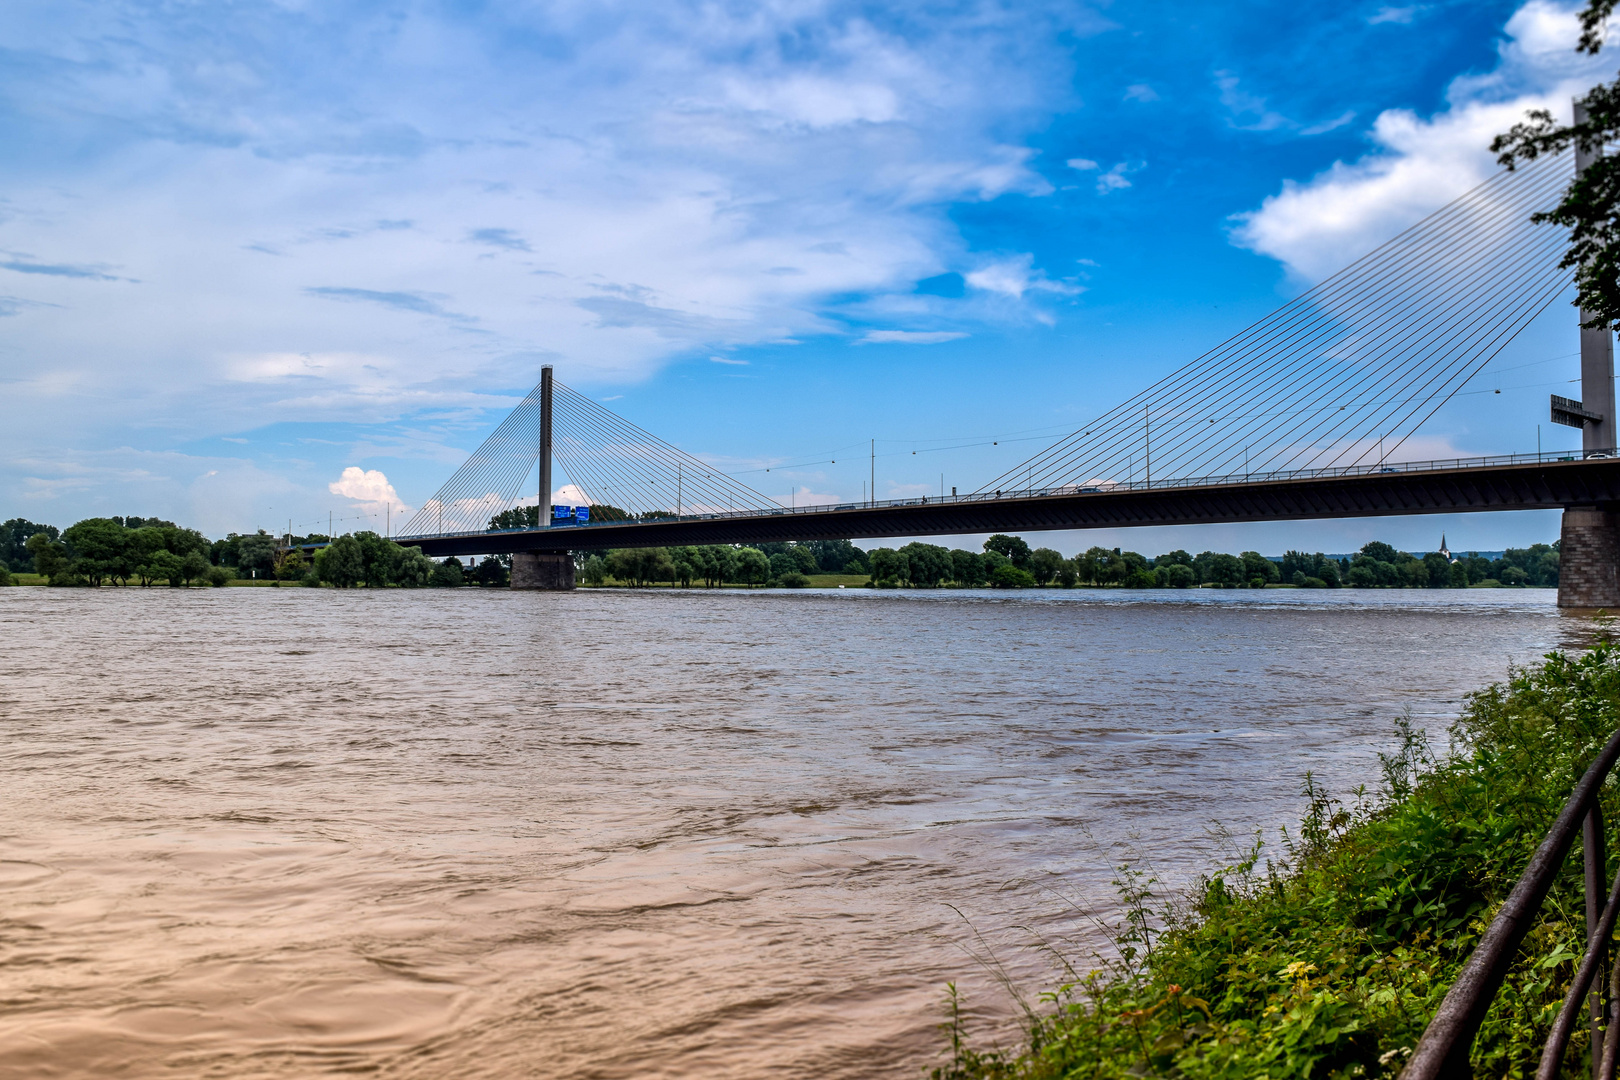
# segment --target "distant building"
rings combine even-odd
[[[1453,561],[1446,540],[1444,533],[1439,547],[1438,552],[1449,561]]]

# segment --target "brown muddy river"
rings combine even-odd
[[[1096,942],[1085,915],[1111,911],[1110,861],[1148,852],[1161,878],[1183,882],[1213,864],[1207,828],[1216,820],[1238,833],[1293,822],[1307,768],[1338,790],[1377,780],[1376,758],[1402,709],[1440,731],[1466,693],[1551,648],[1583,642],[1591,624],[1556,614],[1552,592],[836,593],[210,590],[0,590],[6,669],[0,690],[0,1077],[303,1077],[355,1072],[386,1077],[907,1077],[937,1061],[943,984],[963,983],[983,1034],[1007,1033],[1008,997],[986,971],[996,963],[1032,997],[1059,979],[1042,939],[1082,964]]]

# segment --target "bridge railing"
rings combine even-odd
[[[1566,1049],[1585,1003],[1591,1035],[1591,1064],[1594,1080],[1613,1080],[1620,1051],[1620,986],[1604,987],[1603,970],[1610,962],[1610,945],[1620,904],[1620,874],[1604,896],[1607,859],[1599,792],[1620,756],[1620,734],[1618,730],[1593,760],[1437,1010],[1400,1077],[1405,1080],[1461,1080],[1472,1076],[1469,1060],[1472,1043],[1570,851],[1577,831],[1582,832],[1587,945],[1544,1046],[1536,1080],[1554,1080],[1559,1074]],[[1613,975],[1620,981],[1620,966]]]
[[[921,496],[912,498],[773,508],[766,510],[704,510],[654,519],[637,518],[618,521],[594,521],[582,526],[561,526],[571,531],[594,531],[649,523],[653,521],[710,521],[782,515],[807,515],[928,505],[957,505],[1017,499],[1075,495],[1102,495],[1126,492],[1267,483],[1382,474],[1394,474],[1567,462],[1596,458],[1615,458],[1620,452],[1609,450],[1541,452],[1407,462],[1381,462],[1372,464],[1288,470],[1243,472],[1183,478],[1106,480],[1077,484],[975,492],[962,495]],[[393,538],[402,541],[439,538],[504,535],[532,530],[516,529],[418,534]]]

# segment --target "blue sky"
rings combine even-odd
[[[367,521],[387,504],[419,507],[537,377],[540,364],[635,422],[786,502],[859,498],[874,437],[880,497],[979,484],[1221,340],[1489,174],[1488,139],[1533,104],[1565,109],[1571,93],[1612,74],[1609,61],[1576,58],[1572,6],[1552,3],[863,4],[851,3],[241,3],[221,5],[14,0],[0,9],[0,376],[5,386],[0,513],[63,524],[96,513],[162,514],[213,532]],[[1472,389],[1433,420],[1407,458],[1506,452],[1576,444],[1578,432],[1545,425],[1546,397],[1576,375],[1574,314],[1560,302],[1512,344]],[[1544,513],[1051,535],[1055,547],[1350,549],[1377,535],[1408,547],[1498,547],[1554,538],[1557,515]]]

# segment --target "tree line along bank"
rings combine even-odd
[[[579,582],[588,586],[810,586],[818,575],[840,575],[846,583],[878,588],[998,587],[1255,588],[1281,584],[1309,588],[1460,588],[1474,586],[1557,587],[1559,544],[1510,549],[1494,559],[1471,554],[1453,558],[1439,551],[1416,556],[1375,540],[1346,558],[1292,551],[1275,560],[1252,551],[1235,554],[1174,550],[1151,559],[1133,551],[1093,547],[1070,558],[1051,548],[1031,548],[1023,538],[997,534],[977,552],[917,542],[894,548],[860,549],[847,540],[588,551],[575,553]],[[52,585],[224,585],[249,580],[333,587],[498,587],[508,584],[510,557],[489,555],[477,564],[435,560],[372,532],[280,538],[261,532],[210,540],[198,531],[155,518],[89,518],[63,530],[15,518],[0,525],[0,582],[11,583],[13,573],[37,573]],[[311,558],[298,549],[300,545],[322,545]]]

